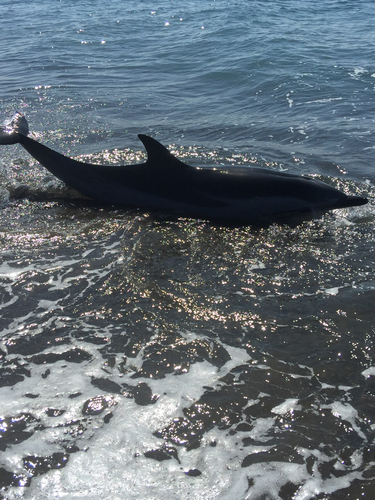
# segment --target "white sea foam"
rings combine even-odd
[[[159,448],[163,441],[151,435],[155,430],[166,425],[174,418],[182,416],[182,409],[198,399],[204,392],[203,386],[215,386],[223,376],[236,366],[246,362],[249,358],[245,350],[227,347],[232,358],[219,370],[207,362],[195,363],[189,372],[180,376],[169,375],[164,379],[147,381],[153,392],[159,395],[156,405],[140,406],[133,401],[118,395],[114,396],[113,418],[109,425],[89,429],[84,432],[79,441],[86,450],[71,455],[69,464],[64,470],[52,471],[42,478],[35,478],[28,490],[20,490],[9,498],[26,495],[30,499],[50,498],[52,491],[55,498],[145,498],[208,498],[223,498],[221,494],[231,495],[233,490],[244,496],[247,487],[246,471],[239,469],[236,438],[230,437],[223,431],[213,430],[206,435],[204,443],[197,450],[187,451],[183,448],[178,450],[180,462],[170,460],[161,463],[144,457],[143,453],[150,449]],[[103,374],[100,364],[94,361],[81,363],[73,372],[61,361],[54,363],[47,381],[40,378],[46,366],[35,366],[31,377],[15,387],[2,388],[2,409],[6,415],[29,411],[47,423],[44,411],[47,406],[52,404],[66,409],[65,415],[56,419],[56,423],[79,418],[83,401],[98,395],[98,390],[90,382],[91,377]],[[2,462],[9,470],[22,471],[21,457],[31,454],[50,455],[63,437],[63,431],[56,427],[50,429],[42,442],[37,432],[31,438],[17,446],[17,456],[12,449],[4,454]],[[40,395],[35,401],[22,397],[22,393],[36,392],[35,381],[39,379],[37,390]],[[202,476],[195,478],[187,476],[183,473],[196,468],[202,470]],[[81,397],[69,400],[68,396],[76,391],[82,392]],[[135,382],[125,375],[121,381]],[[214,449],[209,444],[214,440],[218,443]],[[187,333],[189,340],[196,336]],[[135,358],[133,365],[139,364]],[[236,470],[234,478],[232,468]]]
[[[292,412],[297,409],[301,409],[300,405],[298,405],[298,399],[288,399],[283,403],[277,406],[272,409],[272,412],[281,415],[283,415],[287,413]]]
[[[309,473],[305,464],[282,462],[261,462],[242,467],[245,457],[272,451],[274,445],[271,436],[278,416],[284,416],[300,409],[299,399],[288,399],[271,409],[274,416],[256,419],[252,429],[245,434],[247,439],[259,443],[244,447],[238,433],[233,435],[216,427],[204,434],[200,447],[188,451],[185,447],[177,447],[179,462],[174,458],[160,462],[145,457],[144,452],[162,447],[164,441],[152,434],[175,419],[183,416],[183,410],[201,397],[207,386],[214,388],[220,384],[220,379],[235,368],[251,361],[245,349],[226,346],[231,358],[220,370],[206,361],[193,364],[188,372],[178,376],[171,374],[162,379],[147,379],[147,383],[159,398],[155,404],[141,406],[118,394],[106,394],[114,417],[106,425],[101,418],[88,418],[88,424],[76,441],[81,451],[71,454],[66,467],[33,479],[30,488],[9,491],[9,500],[22,497],[32,500],[54,498],[126,499],[184,500],[193,499],[222,500],[259,498],[264,495],[271,499],[278,500],[281,486],[291,482],[300,486],[293,498],[307,500],[322,492],[328,493],[345,486],[361,474],[356,472],[339,479],[331,477],[323,480],[317,466]],[[7,449],[2,458],[2,466],[22,474],[22,457],[30,455],[49,456],[60,449],[68,428],[57,425],[82,418],[81,408],[84,402],[102,393],[90,383],[92,379],[103,375],[101,360],[96,357],[96,349],[85,344],[85,349],[93,356],[93,360],[80,363],[72,371],[65,361],[55,362],[47,379],[42,378],[46,365],[33,365],[31,376],[15,386],[1,388],[3,414],[33,413],[45,427],[43,440],[36,431],[32,437],[14,447]],[[358,415],[351,406],[336,403],[326,406],[336,417],[350,422],[356,432],[361,433],[356,422]],[[297,451],[303,457],[314,456],[317,464],[331,459],[317,450],[301,450]],[[65,413],[55,418],[52,428],[44,409],[52,407],[65,409]],[[118,382],[134,384],[131,371],[117,378]],[[142,365],[142,352],[131,361],[134,369]],[[185,475],[191,469],[198,469],[202,475],[195,477]],[[190,342],[198,337],[193,333],[185,333],[185,339]],[[37,392],[39,397],[31,400],[23,395]],[[257,370],[269,370],[267,365],[254,365]],[[63,352],[62,346],[48,352]],[[76,392],[79,396],[70,400],[69,395]],[[84,346],[75,341],[76,349]],[[358,455],[357,460],[359,467],[362,458]],[[253,484],[249,492],[249,481]],[[259,398],[268,396],[260,393]]]
[[[375,366],[371,366],[362,372],[362,375],[367,378],[375,375]]]

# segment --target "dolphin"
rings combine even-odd
[[[209,166],[195,167],[184,163],[175,157],[160,143],[147,135],[137,135],[146,148],[148,158],[145,163],[126,166],[106,166],[84,163],[69,158],[28,137],[29,129],[25,116],[18,112],[0,128],[0,144],[6,145],[19,143],[41,164],[58,178],[87,197],[105,204],[140,208],[152,211],[160,211],[203,219],[215,220],[227,225],[245,225],[266,226],[276,222],[296,225],[305,220],[316,218],[331,210],[364,205],[369,200],[356,196],[349,196],[327,184],[312,178],[255,167],[241,166]]]

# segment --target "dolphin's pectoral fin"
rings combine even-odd
[[[174,169],[178,168],[183,169],[190,168],[190,166],[182,162],[172,155],[168,149],[164,147],[161,143],[149,136],[141,134],[137,135],[144,145],[147,152],[148,158],[146,163],[151,166],[165,170],[171,167]]]

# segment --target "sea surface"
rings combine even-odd
[[[153,0],[37,0],[1,0],[0,121],[20,110],[28,119],[32,136],[55,150],[87,162],[124,165],[143,161],[146,154],[136,134],[149,134],[192,165],[252,165],[316,177],[347,193],[369,197],[369,205],[339,211],[296,227],[273,225],[265,229],[220,227],[207,221],[103,206],[88,201],[49,174],[19,146],[0,146],[0,499],[181,500],[310,500],[374,499],[375,484],[375,166],[375,2],[371,0]]]

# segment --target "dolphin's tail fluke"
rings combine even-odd
[[[0,126],[0,145],[5,145],[20,143],[23,138],[19,136],[27,136],[29,132],[29,129],[27,121],[25,117],[21,112],[17,112],[12,118]]]

